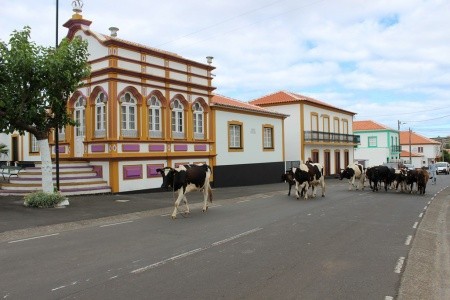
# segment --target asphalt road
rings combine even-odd
[[[286,196],[287,189],[278,191],[263,191],[258,194],[219,200],[204,214],[198,204],[191,205],[191,216],[173,221],[167,214],[172,210],[160,210],[136,217],[109,219],[68,230],[49,230],[38,237],[0,241],[0,297],[7,299],[266,299],[388,299],[395,298],[399,290],[400,280],[416,230],[426,208],[433,196],[442,187],[429,185],[425,196],[388,192],[348,191],[346,182],[329,181],[325,198],[301,200]],[[191,202],[200,202],[200,193],[189,196]]]

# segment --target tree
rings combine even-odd
[[[30,40],[31,27],[24,27],[23,31],[13,31],[8,44],[0,40],[0,132],[11,133],[18,131],[20,135],[29,132],[36,137],[40,149],[42,164],[42,188],[44,192],[53,193],[52,168],[48,137],[54,128],[60,128],[66,125],[75,125],[67,110],[67,101],[73,92],[82,85],[82,79],[90,75],[90,68],[87,62],[88,54],[87,43],[78,38],[72,40],[64,39],[57,48],[38,46]]]

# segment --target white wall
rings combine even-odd
[[[230,165],[258,163],[277,162],[283,161],[282,128],[282,119],[266,116],[262,116],[238,113],[216,110],[216,151],[217,155],[216,162],[217,165]],[[243,131],[243,152],[228,152],[228,121],[237,121],[242,123]],[[273,125],[274,139],[274,151],[263,151],[263,125]]]

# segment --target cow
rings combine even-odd
[[[287,170],[286,170],[284,174],[282,175],[281,180],[288,183],[289,187],[288,194],[289,197],[291,193],[291,188],[296,185],[295,175],[294,172],[296,168],[292,168]],[[304,187],[303,188],[301,191],[301,197],[303,197],[306,191]]]
[[[403,168],[400,169],[395,171],[395,179],[393,183],[393,185],[396,191],[398,192],[398,188],[400,185],[401,191],[402,192],[403,192],[407,190],[407,186],[406,182],[407,176],[407,169]]]
[[[178,190],[178,195],[174,205],[174,209],[171,218],[175,219],[178,211],[178,207],[182,199],[183,199],[186,206],[185,214],[190,212],[186,196],[187,193],[194,190],[202,191],[204,196],[203,207],[202,211],[206,212],[208,208],[207,202],[208,198],[211,203],[212,201],[212,191],[210,185],[211,167],[205,164],[200,165],[194,164],[189,164],[187,165],[181,165],[176,168],[167,167],[155,170],[162,175],[163,181],[161,188],[169,189],[172,188],[175,194]]]
[[[364,186],[365,178],[366,177],[364,167],[360,164],[352,163],[354,164],[349,164],[346,169],[342,170],[340,174],[340,179],[341,181],[344,177],[345,178],[349,179],[349,190],[351,190],[354,185],[357,191],[359,187],[360,186],[362,190],[364,190]],[[358,182],[355,186],[355,179],[358,179],[359,185]]]
[[[420,195],[424,195],[425,194],[426,186],[430,176],[429,175],[428,171],[424,169],[418,169],[417,172],[417,184],[418,192]]]
[[[418,169],[413,169],[415,170],[409,170],[407,171],[406,180],[406,185],[409,186],[409,192],[412,193],[413,191],[414,183],[416,183],[417,185],[418,179]]]
[[[312,198],[316,197],[316,187],[320,184],[322,192],[322,197],[326,196],[325,195],[325,184],[323,172],[323,166],[318,163],[311,163],[307,162],[306,164],[301,163],[298,168],[291,168],[294,174],[294,178],[296,182],[296,195],[298,200],[300,198],[299,189],[303,192],[304,190],[304,199],[308,199],[308,191],[310,185],[312,188]]]
[[[388,166],[376,166],[367,170],[366,175],[368,177],[370,185],[372,182],[373,184],[372,190],[374,191],[378,191],[378,184],[380,184],[380,189],[381,187],[381,183],[383,182],[385,186],[385,192],[391,184],[395,178],[395,169],[387,167]]]

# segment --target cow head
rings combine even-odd
[[[293,173],[292,169],[288,169],[290,170],[286,170],[284,174],[282,174],[281,180],[290,184],[294,184],[295,183],[294,180],[294,171]]]
[[[162,183],[161,188],[168,190],[173,187],[174,180],[176,171],[175,169],[168,167],[166,167],[164,168],[155,170],[162,175],[163,182]]]
[[[351,168],[347,168],[343,170],[342,171],[340,174],[340,179],[341,181],[344,177],[345,178],[349,179],[353,177],[355,173],[353,169]]]

